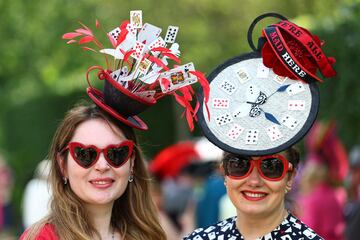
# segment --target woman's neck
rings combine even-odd
[[[277,226],[281,224],[281,223],[288,214],[287,210],[283,207],[282,210],[277,211],[265,217],[258,215],[254,215],[242,214],[238,212],[237,216],[236,226],[244,238],[246,240],[252,240],[261,237],[274,230]]]
[[[112,235],[114,234],[114,230],[111,224],[112,205],[108,205],[104,206],[100,205],[87,205],[86,208],[88,212],[90,220],[94,227],[100,235],[102,240],[108,239],[112,239]]]

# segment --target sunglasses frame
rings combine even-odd
[[[278,154],[274,154],[270,155],[262,156],[255,160],[251,158],[247,159],[250,161],[250,167],[246,174],[242,176],[235,176],[230,174],[228,170],[228,160],[225,160],[223,165],[224,167],[225,175],[232,179],[243,179],[249,176],[255,167],[256,167],[260,176],[264,179],[270,181],[279,181],[283,179],[287,173],[287,172],[291,172],[293,169],[293,164],[289,162],[285,156]],[[260,167],[261,162],[266,159],[270,159],[268,158],[276,158],[280,160],[283,164],[284,168],[281,176],[280,176],[276,178],[270,178],[264,175]]]
[[[77,142],[69,142],[65,149],[63,151],[69,150],[70,154],[77,164],[82,167],[86,169],[87,169],[93,166],[97,162],[99,158],[101,153],[103,153],[105,159],[108,163],[111,166],[115,168],[119,168],[127,162],[133,154],[134,142],[130,140],[126,140],[118,144],[111,144],[102,149],[99,148],[94,145],[87,145]],[[80,147],[88,149],[89,148],[93,148],[96,152],[97,153],[96,157],[89,166],[86,167],[82,165],[81,161],[77,159],[75,152],[75,147]],[[123,146],[127,146],[129,149],[128,155],[127,156],[122,164],[118,166],[114,165],[114,164],[111,159],[108,158],[106,152],[111,148],[118,148]]]

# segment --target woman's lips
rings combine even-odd
[[[114,181],[114,179],[110,178],[101,178],[97,179],[93,179],[89,181],[94,187],[102,189],[106,188],[111,187]]]
[[[241,192],[244,198],[250,201],[259,201],[263,199],[267,196],[267,193],[263,192],[246,191],[243,191]]]

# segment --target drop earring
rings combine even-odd
[[[63,177],[63,181],[64,185],[67,185],[68,181],[69,180],[65,177]]]
[[[133,171],[132,169],[130,175],[128,178],[128,182],[131,182],[129,183],[133,182],[134,178]]]

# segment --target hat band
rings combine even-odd
[[[269,42],[271,47],[276,54],[277,57],[286,68],[293,74],[294,78],[303,80],[307,82],[311,82],[315,80],[322,82],[322,80],[310,72],[299,63],[299,62],[291,52],[289,48],[283,38],[277,27],[270,26],[264,29],[263,28],[263,32]]]
[[[272,26],[276,26],[280,28],[289,34],[299,42],[303,46],[304,46],[311,55],[316,62],[321,72],[324,77],[328,77],[335,76],[336,73],[325,54],[322,50],[320,46],[316,43],[314,39],[308,31],[299,27],[295,24],[285,20],[284,20],[277,24],[273,24]]]

